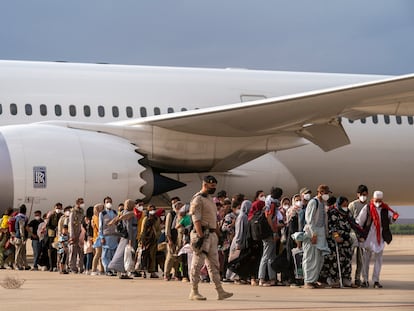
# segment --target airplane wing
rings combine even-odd
[[[328,151],[350,143],[349,140],[339,120],[340,116],[355,119],[377,114],[396,115],[414,115],[414,74],[410,74],[374,81],[278,97],[248,102],[182,112],[118,122],[112,124],[127,126],[149,125],[180,132],[211,136],[230,137],[274,136],[294,133],[300,137],[306,138],[325,151]]]

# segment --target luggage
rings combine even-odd
[[[292,255],[294,260],[295,274],[295,278],[298,279],[302,279],[304,278],[302,265],[303,255],[303,250],[298,248],[294,248],[293,250],[292,248]]]

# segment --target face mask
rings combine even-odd
[[[70,211],[66,211],[64,214],[66,215],[64,216],[69,216],[70,215]]]
[[[378,209],[381,205],[381,202],[374,202],[374,204]]]
[[[207,191],[207,193],[211,195],[215,193],[216,189],[217,188],[209,188]]]
[[[283,207],[284,210],[286,210],[290,207],[289,206],[288,204],[284,204]]]
[[[137,207],[138,211],[142,212],[143,211],[143,207],[144,206],[140,205]]]
[[[106,209],[111,209],[112,208],[112,204],[110,203],[106,203],[105,206]]]
[[[330,197],[329,194],[323,194],[322,196],[322,200],[327,201],[329,198]]]
[[[161,216],[160,217],[161,221],[164,221],[165,220],[165,216],[163,215]]]
[[[39,221],[41,218],[40,216],[35,216],[34,219]]]
[[[85,208],[85,204],[83,203],[78,206],[81,208]]]
[[[265,196],[261,196],[260,195],[259,200],[265,202],[266,197]]]
[[[365,196],[361,195],[360,197],[359,195],[359,200],[362,202],[366,202],[367,198],[367,196]]]
[[[149,213],[149,215],[155,215],[155,210],[150,210]]]
[[[302,207],[302,202],[300,201],[296,201],[295,204],[295,206],[300,207]]]
[[[55,212],[57,213],[61,213],[63,211],[60,209],[56,209]]]
[[[309,201],[311,198],[311,194],[308,193],[304,195],[303,198],[307,201]]]
[[[348,207],[347,206],[343,206],[341,207],[343,211],[348,211]]]

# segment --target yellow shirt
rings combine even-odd
[[[8,229],[8,221],[10,217],[11,216],[5,215],[2,217],[2,221],[0,225],[0,229]]]

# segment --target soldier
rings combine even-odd
[[[207,299],[198,292],[198,284],[200,280],[200,270],[205,260],[210,278],[214,283],[218,294],[218,300],[222,300],[233,296],[233,293],[225,292],[221,284],[220,279],[218,253],[218,238],[216,233],[217,221],[217,208],[211,196],[216,190],[217,181],[215,177],[211,176],[205,176],[203,180],[201,191],[195,194],[191,200],[190,211],[194,225],[194,229],[191,233],[191,245],[194,251],[190,275],[191,273],[192,288],[189,297],[190,300],[205,300]]]

